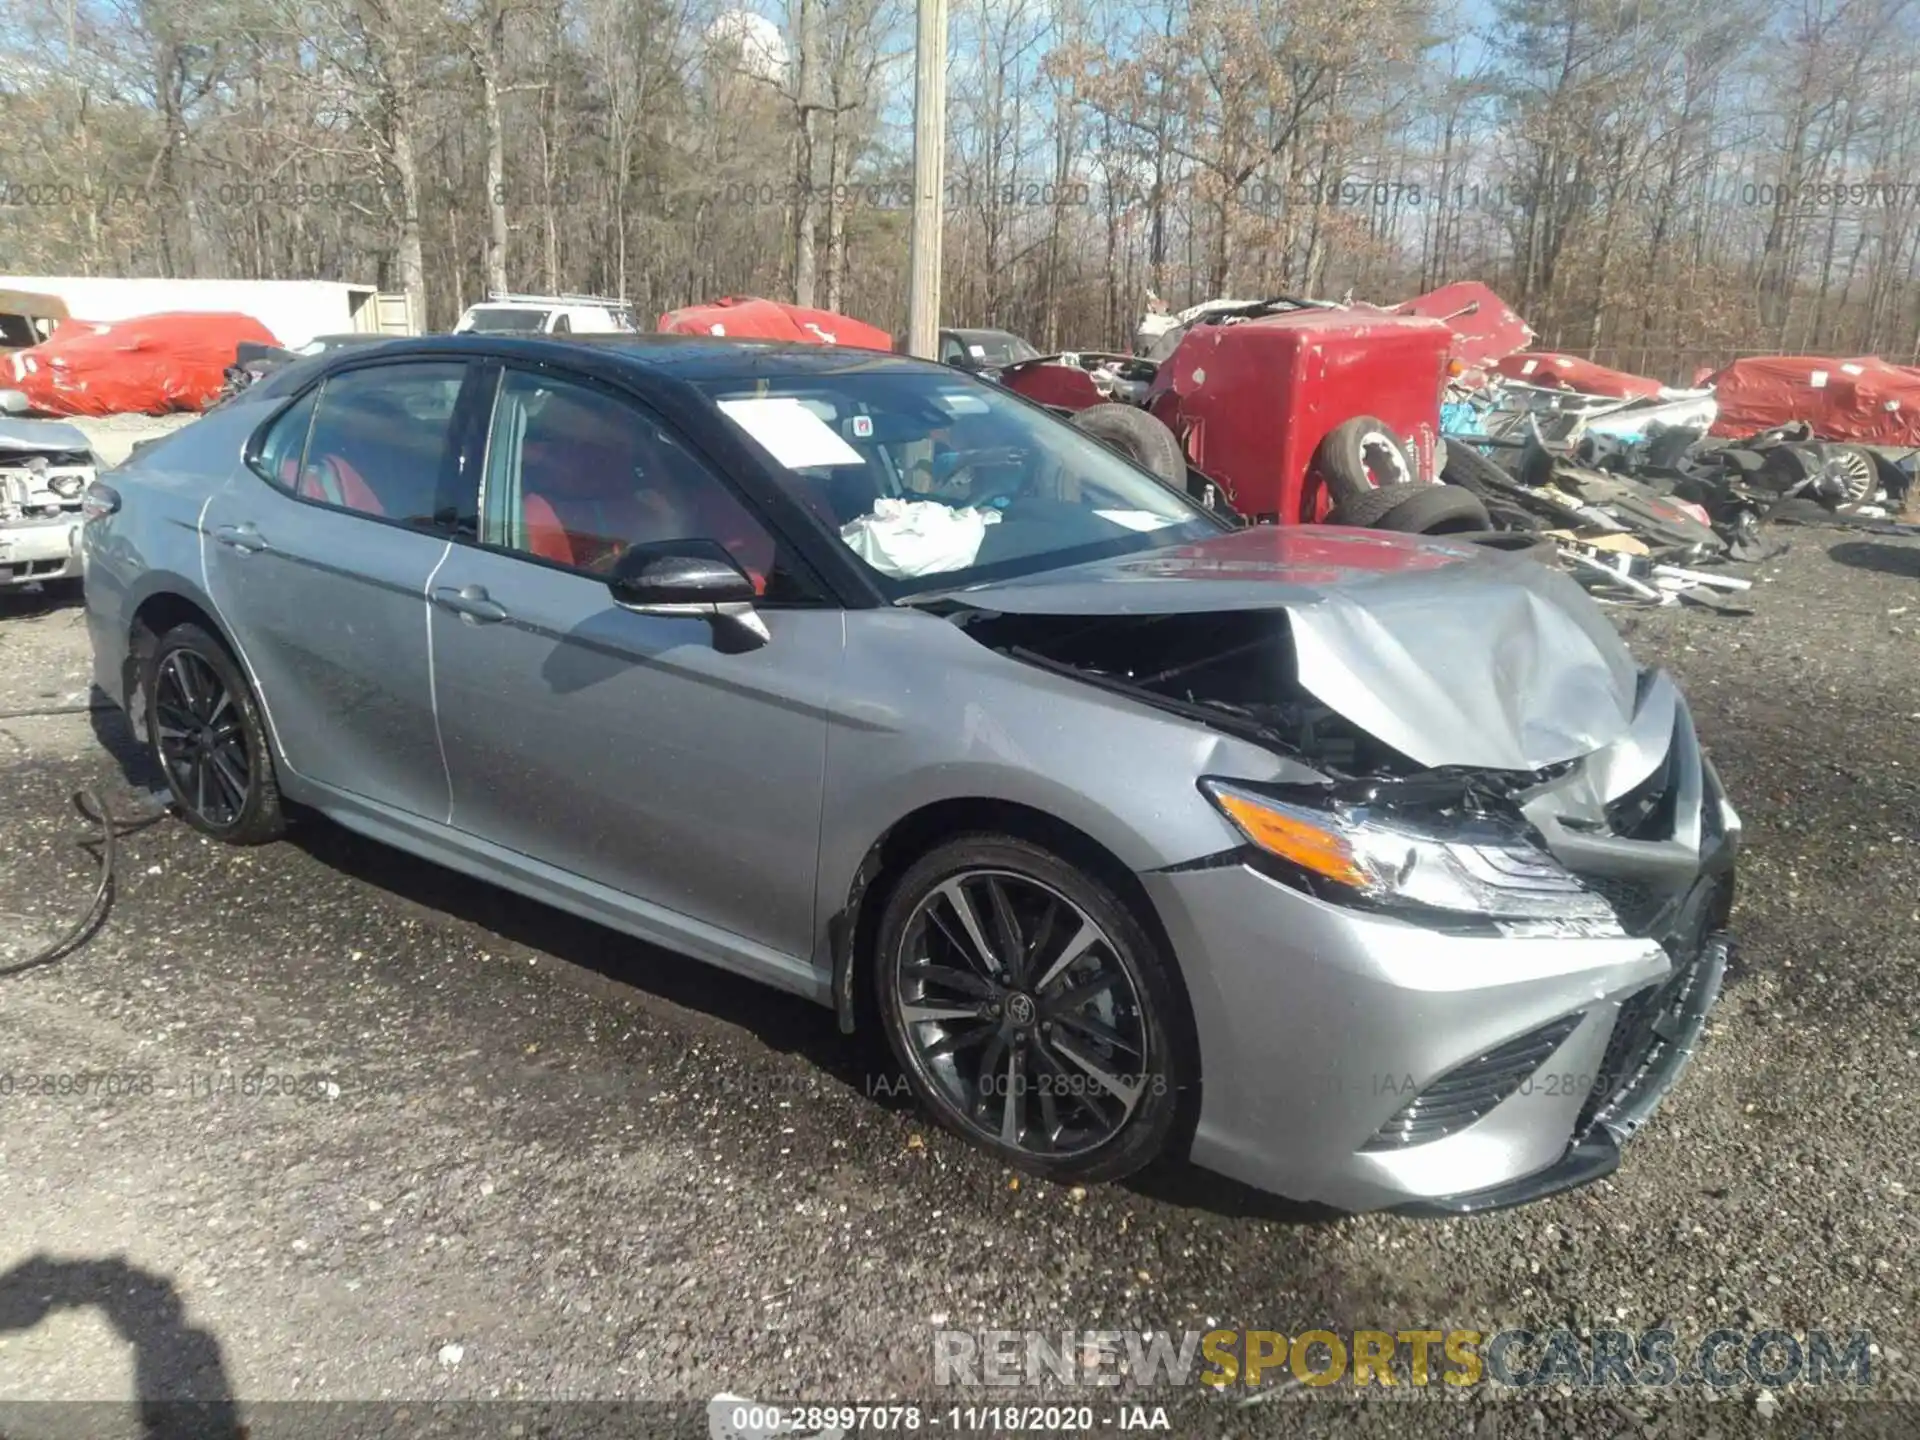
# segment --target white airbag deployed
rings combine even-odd
[[[841,538],[863,561],[890,577],[903,579],[964,569],[974,563],[989,524],[1000,522],[1000,512],[981,509],[960,509],[937,502],[882,497],[876,500],[873,510],[841,527]]]

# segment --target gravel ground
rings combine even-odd
[[[112,466],[126,459],[135,443],[169,433],[196,418],[191,412],[158,416],[135,414],[119,414],[102,417],[78,417],[71,422],[84,432],[103,465]]]
[[[128,1078],[135,1094],[0,1097],[0,1436],[50,1432],[67,1411],[6,1410],[21,1400],[236,1399],[259,1436],[285,1400],[705,1401],[723,1390],[768,1399],[933,1400],[931,1328],[1189,1329],[1670,1327],[1692,1341],[1717,1328],[1873,1331],[1873,1394],[1913,1400],[1919,1350],[1920,965],[1920,543],[1800,529],[1788,554],[1758,568],[1749,614],[1619,612],[1635,650],[1676,670],[1749,832],[1737,926],[1743,947],[1699,1059],[1608,1181],[1522,1210],[1452,1222],[1316,1215],[1190,1170],[1088,1194],[1021,1179],[926,1126],[828,1016],[311,821],[277,845],[237,852],[167,820],[128,838],[111,923],[64,963],[0,979],[0,1076],[99,1071]],[[86,641],[79,608],[28,597],[0,601],[0,967],[57,934],[84,904],[92,878],[68,795],[92,784],[128,813],[148,780],[115,713],[31,714],[86,704]],[[1476,1391],[1449,1404],[1363,1403],[1269,1385],[1252,1406],[1193,1387],[1160,1398],[1175,1434],[1583,1435],[1920,1434],[1920,1412],[1861,1402],[1821,1407],[1744,1388],[1720,1399]],[[663,1412],[571,1409],[545,1430],[516,1410],[464,1411],[534,1434],[580,1434],[596,1416],[630,1434],[706,1431]],[[177,1433],[239,1433],[215,1412]],[[124,1433],[169,1433],[155,1411]]]

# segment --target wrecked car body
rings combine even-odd
[[[1304,1201],[1456,1212],[1514,1203],[1601,1175],[1683,1065],[1719,983],[1738,828],[1671,680],[1638,667],[1591,600],[1563,574],[1479,547],[1341,527],[1234,526],[1048,412],[948,366],[833,347],[664,342],[636,345],[468,336],[399,341],[286,369],[127,461],[85,534],[95,681],[128,709],[186,822],[234,844],[272,838],[281,796],[386,842],[834,1010],[847,1030],[875,1024],[929,1114],[1000,1162],[1071,1184],[1110,1180],[1179,1157]],[[355,396],[409,393],[478,406],[473,426],[433,427],[451,518],[392,525],[418,474],[362,442],[391,421]],[[365,494],[320,484],[351,454]]]
[[[1012,390],[1060,412],[1073,413],[1101,403],[1145,404],[1158,365],[1134,357],[1105,352],[1067,352],[1018,361],[1001,368],[992,378]]]
[[[1382,845],[1396,866],[1433,872],[1430,892],[1404,875],[1368,889],[1336,882],[1251,840],[1141,876],[1178,948],[1211,958],[1193,992],[1208,1070],[1193,1159],[1260,1186],[1345,1207],[1459,1213],[1508,1204],[1603,1174],[1689,1058],[1725,967],[1737,820],[1670,677],[1636,669],[1611,625],[1564,574],[1471,547],[1351,532],[1262,528],[1202,545],[948,595],[955,624],[999,653],[1094,683],[1269,747],[1282,763],[1244,788],[1302,822]],[[1491,889],[1471,900],[1475,879],[1440,880],[1441,854],[1473,855]],[[1555,1094],[1527,1079],[1541,1070],[1579,1077]]]
[[[97,471],[86,435],[65,422],[0,418],[0,588],[79,578],[82,572],[78,542],[84,496]]]
[[[1456,1213],[1512,1203],[1602,1175],[1684,1065],[1720,985],[1739,825],[1670,678],[1635,666],[1612,627],[1566,575],[1475,547],[1350,531],[1259,528],[1207,543],[942,595],[940,606],[970,637],[1021,662],[1075,677],[1271,749],[1277,764],[1199,780],[1388,858],[1367,882],[1329,880],[1305,847],[1292,857],[1254,839],[1151,869],[1141,879],[1181,953],[1209,957],[1189,981],[1208,1068],[1193,1158],[1255,1185],[1342,1206]],[[1531,1083],[1535,1072],[1579,1077],[1555,1088]]]

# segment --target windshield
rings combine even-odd
[[[1039,357],[1039,351],[1026,341],[1010,333],[995,331],[963,331],[958,333],[971,359],[977,363],[992,367],[1002,367]]]
[[[1218,532],[1224,525],[1205,510],[1103,445],[1025,401],[967,376],[901,370],[775,379],[706,382],[705,389],[729,421],[772,455],[791,494],[823,521],[895,597],[1004,578],[1180,543]]]
[[[539,332],[550,314],[546,310],[481,306],[470,311],[466,327],[468,331],[487,332]]]

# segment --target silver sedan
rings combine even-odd
[[[1460,1212],[1514,1203],[1604,1175],[1686,1061],[1720,986],[1739,827],[1671,679],[1636,666],[1606,619],[1571,581],[1521,556],[1360,530],[1237,528],[1043,410],[950,368],[862,352],[661,337],[595,342],[489,336],[394,342],[291,366],[103,477],[86,501],[87,604],[99,684],[128,709],[189,822],[235,844],[272,840],[293,801],[357,831],[837,1011],[844,1027],[878,1026],[929,1112],[1009,1165],[1068,1181],[1112,1179],[1182,1158],[1288,1196],[1346,1207]]]

